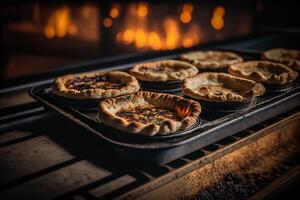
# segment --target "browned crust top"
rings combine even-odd
[[[243,61],[243,58],[235,53],[231,52],[223,51],[194,51],[196,52],[192,52],[181,55],[181,59],[190,63],[202,69],[213,69],[226,68],[232,64],[239,63]]]
[[[262,53],[262,59],[272,61],[281,63],[295,70],[299,71],[300,69],[300,52],[299,50],[289,49],[278,48],[276,49],[271,49]]]
[[[298,73],[297,72],[282,64],[268,61],[248,61],[241,63],[232,65],[228,68],[228,72],[233,75],[253,80],[257,82],[263,83],[274,84],[283,85],[289,83],[293,81],[298,77]]]
[[[198,73],[198,69],[194,66],[193,65],[186,62],[175,60],[160,60],[162,61],[158,61],[138,64],[136,65],[131,69],[130,69],[129,73],[134,76],[140,80],[147,81],[169,81],[182,80],[186,78],[197,74]]]
[[[150,92],[143,91],[132,94],[103,100],[99,105],[99,112],[98,117],[100,121],[107,125],[114,127],[118,129],[129,133],[146,135],[148,136],[169,134],[178,130],[186,129],[196,122],[197,118],[201,112],[201,107],[199,103],[195,101],[186,99],[182,97],[174,95],[160,93]],[[176,120],[167,118],[159,124],[153,123],[141,123],[138,121],[128,121],[124,118],[117,115],[118,111],[129,111],[135,108],[146,107],[150,105],[155,108],[159,108],[169,110],[176,113],[180,118],[180,120]]]
[[[242,78],[237,77],[226,73],[219,73],[207,72],[205,73],[201,73],[193,77],[191,77],[185,80],[183,86],[183,91],[184,95],[197,99],[209,101],[222,102],[230,101],[233,102],[239,102],[254,98],[257,96],[261,96],[265,93],[265,89],[263,85],[254,81]]]
[[[68,75],[57,77],[52,84],[53,93],[59,96],[76,99],[101,99],[123,95],[132,93],[137,92],[140,88],[139,84],[135,77],[132,76],[125,72],[117,71],[113,71],[111,72],[85,73],[77,75]],[[100,86],[98,89],[96,85],[94,88],[86,87],[88,88],[78,88],[70,85],[74,80],[83,81],[92,79],[96,79],[91,82],[98,84],[97,77],[103,77],[107,79],[108,85],[111,81],[116,87],[101,88]],[[100,83],[104,80],[99,80]]]

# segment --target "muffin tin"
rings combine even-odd
[[[66,103],[62,100],[55,97],[51,91],[51,84],[45,84],[33,88],[29,91],[30,95],[41,103],[47,108],[55,111],[76,124],[89,130],[93,135],[110,143],[112,148],[123,158],[146,164],[162,165],[231,135],[250,127],[254,125],[300,105],[300,88],[298,79],[289,87],[279,92],[271,93],[258,98],[240,103],[224,103],[220,104],[216,103],[199,101],[203,109],[198,120],[193,126],[186,130],[176,132],[168,135],[151,137],[131,135],[106,126],[96,121],[98,111],[84,107],[79,108],[71,104]],[[181,88],[181,82],[176,82],[164,83],[163,88],[158,84],[153,88],[149,88],[147,83],[141,82],[142,90],[158,89],[161,92],[169,92],[181,95],[181,91],[175,89]],[[128,70],[131,64],[123,65],[123,70]],[[175,54],[172,58],[179,58]],[[254,59],[258,55],[253,55]],[[160,57],[160,59],[165,59],[165,57]],[[111,70],[109,67],[105,70]],[[158,59],[157,57],[152,59]]]

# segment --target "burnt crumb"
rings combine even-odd
[[[225,199],[238,200],[247,199],[265,187],[273,181],[278,177],[285,173],[290,167],[286,165],[278,165],[269,171],[260,173],[230,173],[223,176],[222,180],[212,185],[202,189],[197,194],[192,196],[186,197],[183,199],[192,199],[190,200],[203,199],[207,200],[214,199]]]

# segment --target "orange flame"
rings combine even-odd
[[[188,106],[184,105],[182,106],[180,105],[175,107],[175,110],[178,115],[181,119],[183,119],[187,116],[189,115],[190,111],[190,104],[186,105]]]
[[[136,48],[141,49],[150,48],[154,50],[171,50],[181,46],[188,48],[195,45],[199,43],[201,33],[197,24],[191,24],[185,32],[181,34],[179,21],[174,18],[168,17],[161,20],[163,24],[149,22],[146,16],[150,12],[150,8],[147,3],[141,3],[137,4],[133,3],[129,5],[129,6],[126,12],[125,22],[123,30],[115,34],[116,41],[120,42],[126,45],[130,45],[134,44]],[[190,23],[192,18],[192,13],[194,8],[192,4],[188,3],[183,5],[182,10],[182,19],[183,23]],[[162,31],[158,28],[162,25]]]
[[[177,22],[173,19],[171,18],[167,18],[164,23],[164,27],[166,36],[166,48],[169,49],[174,49],[178,46],[180,35],[180,33]]]
[[[151,48],[155,50],[158,50],[162,48],[161,40],[159,36],[156,32],[150,32],[148,36],[148,43]]]
[[[147,42],[147,35],[143,29],[138,29],[135,34],[135,43],[136,47],[141,48],[145,47]]]
[[[53,38],[53,37],[57,36],[61,38],[65,37],[67,34],[74,35],[76,34],[78,30],[76,25],[72,22],[70,15],[70,10],[68,7],[64,6],[63,7],[56,9],[51,15],[48,20],[46,25],[44,29],[45,36],[49,39]]]

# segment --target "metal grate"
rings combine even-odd
[[[12,136],[12,140],[2,142],[4,137],[0,137],[1,144],[0,155],[8,155],[16,151],[12,158],[3,157],[1,167],[1,171],[6,173],[0,183],[0,196],[15,197],[20,194],[24,197],[33,195],[37,197],[46,196],[50,198],[55,197],[61,199],[67,199],[71,198],[80,199],[93,199],[97,198],[106,199],[121,197],[127,199],[137,197],[152,190],[193,171],[207,164],[256,140],[265,135],[259,132],[259,131],[298,112],[299,108],[254,126],[232,136],[219,141],[200,150],[191,153],[181,158],[162,166],[142,166],[128,163],[120,158],[113,155],[109,152],[103,153],[97,157],[97,151],[110,151],[104,147],[106,145],[91,141],[89,137],[85,137],[84,134],[72,134],[75,132],[68,122],[63,121],[57,122],[57,127],[62,126],[69,130],[69,133],[64,135],[54,134],[55,127],[50,128],[45,135],[39,133],[35,134],[25,131],[20,138]],[[21,156],[25,157],[33,153],[40,154],[37,159],[35,155],[31,155],[31,169],[20,165],[24,160],[18,158],[18,150],[22,144]],[[87,149],[75,150],[81,143],[87,143],[87,139],[91,145]],[[36,125],[35,129],[44,128],[47,121]],[[29,152],[23,147],[34,145],[38,145]],[[9,173],[9,169],[13,167],[17,170],[13,173]],[[43,156],[51,160],[45,163]],[[16,159],[15,167],[12,163],[11,159]],[[39,191],[35,191],[30,188],[40,188]],[[62,150],[60,145],[65,147],[67,151]],[[50,141],[55,141],[54,148]]]

